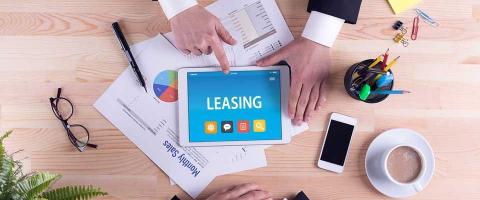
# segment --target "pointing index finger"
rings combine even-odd
[[[212,47],[213,53],[214,51],[215,56],[220,64],[221,67],[224,73],[228,73],[229,71],[229,62],[226,55],[221,41],[217,38],[213,41]]]

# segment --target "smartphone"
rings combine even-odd
[[[345,163],[347,156],[348,151],[355,128],[357,121],[356,119],[351,117],[336,113],[332,113],[330,118],[329,123],[318,162],[318,167],[331,171],[339,173],[343,172]]]

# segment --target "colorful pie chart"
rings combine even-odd
[[[177,72],[172,70],[164,70],[166,71],[161,71],[156,77],[154,81],[153,88],[155,94],[161,101],[166,102],[176,102],[178,99],[178,94],[177,87],[178,89],[177,76]]]

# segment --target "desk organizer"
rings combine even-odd
[[[359,96],[359,92],[365,83],[362,83],[362,81],[365,81],[365,76],[369,73],[366,69],[370,64],[374,62],[374,59],[369,59],[352,65],[347,71],[344,78],[344,85],[347,93],[354,99],[368,103],[378,103],[386,99],[390,94],[370,94],[365,100],[361,100]],[[372,91],[375,90],[392,90],[394,82],[392,79],[391,83],[381,87],[378,87],[374,84],[369,83]],[[381,60],[377,65],[373,66],[368,70],[376,70],[380,71],[383,63]],[[393,74],[391,70],[388,70],[389,73]],[[370,80],[366,82],[371,82]],[[374,77],[377,75],[373,75]]]

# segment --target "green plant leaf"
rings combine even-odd
[[[43,193],[40,197],[43,198],[50,200],[84,200],[91,199],[95,197],[107,195],[107,193],[102,191],[101,190],[100,188],[96,188],[92,186],[67,186],[65,187],[59,188],[48,191]]]
[[[11,130],[9,131],[8,131],[0,137],[0,143],[4,144],[3,143],[3,140],[8,137],[9,137],[9,135],[14,131]]]
[[[53,182],[57,180],[61,177],[60,175],[44,172],[40,172],[42,173],[37,173],[24,179],[24,180],[20,182],[16,185],[17,189],[21,194],[24,199],[31,200],[39,196],[42,192],[46,191]]]
[[[19,199],[19,196],[16,191],[15,185],[17,181],[14,168],[15,166],[15,162],[12,157],[6,154],[5,149],[3,143],[4,139],[8,137],[12,132],[11,130],[0,136],[0,199],[4,200],[15,199]]]
[[[61,188],[50,190],[45,192],[54,181],[58,180],[61,176],[56,174],[46,173],[39,173],[23,174],[21,168],[22,168],[21,161],[14,160],[12,155],[8,155],[5,150],[3,143],[4,140],[13,132],[10,131],[0,136],[0,200],[85,200],[100,196],[106,195],[108,194],[92,186],[68,186]]]
[[[3,143],[4,139],[8,137],[12,132],[13,131],[8,131],[0,137],[0,173],[4,174],[6,173],[1,173],[9,170],[4,168],[7,167],[7,168],[11,165],[9,164],[5,164],[6,162],[10,162],[9,159],[8,155],[6,154],[5,149]],[[3,179],[0,176],[0,186],[2,186],[2,182],[1,181],[5,179]],[[10,167],[13,168],[13,167],[14,166]]]
[[[13,159],[7,156],[2,156],[4,157],[0,158],[2,161],[1,165],[0,178],[0,199],[4,200],[11,199],[17,199],[18,196],[15,189],[16,179],[13,168],[14,167],[14,163]]]
[[[3,166],[4,168],[4,162],[6,162],[5,160],[7,157],[4,146],[3,145],[3,140],[9,136],[12,132],[13,131],[9,131],[7,132],[0,137],[0,172],[4,171]],[[1,186],[1,182],[0,184]]]

